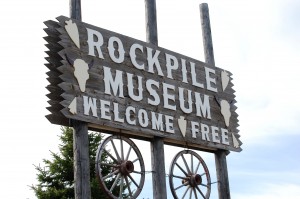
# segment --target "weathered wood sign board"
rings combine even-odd
[[[46,65],[49,69],[48,75],[49,105],[48,110],[52,113],[46,117],[54,124],[69,125],[69,120],[73,119],[88,122],[90,128],[116,133],[128,134],[147,139],[156,136],[164,137],[166,143],[182,146],[190,146],[201,149],[211,150],[222,149],[234,151],[241,151],[238,130],[238,116],[236,112],[235,97],[232,82],[231,73],[222,69],[210,66],[204,63],[183,55],[113,32],[62,16],[55,21],[47,21],[45,30],[48,35],[45,39],[48,43],[48,61]]]

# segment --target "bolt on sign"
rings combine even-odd
[[[238,119],[236,103],[231,76],[230,72],[204,63],[191,58],[163,48],[66,17],[61,16],[55,21],[46,21],[46,45],[49,50],[46,65],[49,69],[48,76],[49,85],[47,87],[50,92],[48,95],[51,114],[46,116],[52,123],[62,125],[69,125],[71,119],[87,122],[90,129],[97,129],[105,132],[118,133],[130,135],[143,139],[148,139],[154,136],[163,137],[165,143],[181,146],[187,146],[212,151],[219,149],[241,152],[238,130]]]

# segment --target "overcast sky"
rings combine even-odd
[[[209,5],[216,66],[227,70],[233,73],[233,81],[236,92],[241,138],[243,151],[239,153],[231,152],[227,158],[231,195],[234,199],[265,199],[300,198],[300,134],[299,130],[300,118],[300,102],[299,97],[300,81],[298,77],[300,73],[300,0],[245,0],[207,1]],[[0,38],[1,61],[0,72],[1,105],[0,114],[1,125],[0,142],[0,198],[11,199],[31,199],[36,198],[28,186],[36,183],[36,172],[33,165],[42,164],[42,159],[51,157],[49,151],[57,151],[60,127],[50,123],[44,116],[50,113],[46,110],[47,104],[46,76],[45,57],[46,46],[43,39],[45,35],[43,21],[52,20],[61,15],[69,16],[69,0],[10,0],[0,2],[1,31]],[[158,42],[161,47],[204,61],[199,9],[200,0],[157,0]],[[82,4],[82,21],[144,41],[145,41],[144,0],[97,0],[84,0]],[[151,170],[149,159],[150,144],[137,142],[145,160],[146,170]],[[211,173],[212,182],[216,180],[213,154],[200,153],[208,165]],[[147,174],[145,186],[140,198],[152,198],[151,174]],[[182,149],[166,147],[166,173],[173,156]],[[217,185],[213,183],[211,198],[217,198]]]

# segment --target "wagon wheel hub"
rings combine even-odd
[[[132,161],[123,161],[125,162],[121,163],[120,167],[120,171],[122,175],[127,176],[134,171],[134,163],[133,165]]]
[[[191,187],[196,187],[196,186],[201,184],[202,183],[202,179],[201,175],[197,174],[193,174],[190,178],[189,183]]]
[[[189,185],[192,187],[195,187],[201,184],[202,183],[202,179],[201,175],[197,174],[193,174],[191,175],[190,175],[184,179],[182,180],[182,184],[185,184],[186,186]]]

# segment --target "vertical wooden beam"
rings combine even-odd
[[[216,174],[217,172],[218,185],[219,199],[230,199],[230,191],[228,174],[226,158],[226,151],[222,150],[218,150],[215,154]]]
[[[203,3],[201,4],[200,5],[200,14],[202,30],[203,43],[204,47],[205,62],[213,66],[215,66],[214,55],[212,39],[211,32],[210,22],[208,5],[207,3]]]
[[[162,138],[158,137],[154,137],[151,143],[151,152],[152,172],[153,170],[152,176],[153,194],[153,198],[156,199],[165,199],[167,198],[166,185],[165,163],[164,152],[164,143]]]
[[[229,152],[225,150],[218,150],[215,154],[215,159],[216,169],[218,184],[219,199],[230,199],[230,192],[229,183],[228,172],[227,168],[226,155]],[[208,5],[205,3],[202,4],[200,4],[200,12],[202,31],[204,50],[205,58],[205,62],[215,67],[212,38],[211,31]]]
[[[79,121],[73,120],[71,121],[73,128],[73,143],[74,165],[74,183],[75,199],[91,199],[90,179],[90,175],[89,152],[88,128],[87,123]],[[70,0],[70,17],[82,21],[81,10],[81,0]]]
[[[70,18],[77,19],[75,20],[80,20],[80,21],[82,20],[81,11],[81,0],[70,0]]]
[[[154,199],[167,199],[166,184],[165,166],[164,149],[164,145],[163,138],[158,137],[154,137],[152,141],[151,142],[151,156],[152,172],[153,196]],[[147,42],[152,43],[150,44],[158,45],[157,23],[156,10],[156,0],[145,0],[146,30],[146,36]]]
[[[156,8],[156,0],[145,0],[145,6],[146,24],[146,38],[147,42],[152,43],[150,44],[158,45],[158,41],[157,26]]]
[[[88,128],[87,123],[79,121],[74,120],[72,121],[73,129],[73,142],[74,164],[74,181],[75,185],[74,187],[75,195],[75,199],[90,199],[91,197],[90,180],[90,175],[89,152]]]

